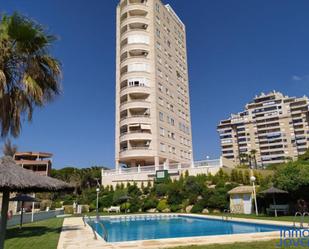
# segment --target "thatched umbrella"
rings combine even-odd
[[[282,194],[288,194],[288,192],[274,187],[273,186],[268,189],[260,192],[263,194],[268,195],[272,195],[273,202],[275,209],[275,217],[277,217],[277,211],[276,206],[275,195]]]
[[[9,199],[9,201],[14,201],[21,202],[21,209],[20,224],[20,228],[22,228],[23,218],[23,210],[24,202],[39,202],[38,200],[33,197],[32,197],[28,195],[22,194],[20,194],[14,197]]]
[[[21,192],[25,193],[34,192],[44,192],[55,191],[68,190],[73,188],[66,183],[50,177],[45,176],[41,176],[29,170],[24,169],[16,164],[14,160],[10,157],[7,156],[0,159],[0,192],[3,192],[0,226],[0,249],[4,249],[4,244],[6,228],[7,224],[7,215],[9,203],[9,198],[10,192]]]

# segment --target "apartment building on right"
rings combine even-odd
[[[233,114],[227,119],[220,121],[217,129],[220,136],[222,156],[234,161],[235,165],[242,163],[243,160],[246,160],[246,155],[254,155],[257,165],[263,167],[271,164],[284,162],[289,159],[295,159],[309,148],[309,101],[308,97],[293,97],[285,96],[279,92],[274,91],[267,94],[262,93],[245,106],[245,110],[237,114]]]

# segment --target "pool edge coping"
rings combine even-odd
[[[117,249],[126,248],[145,248],[149,249],[162,248],[168,248],[180,246],[200,245],[219,244],[226,244],[240,242],[266,241],[268,240],[279,239],[279,235],[278,231],[274,231],[270,232],[251,233],[235,234],[214,235],[202,236],[185,237],[171,238],[166,238],[146,240],[125,241],[117,242],[107,242],[100,236],[98,236],[98,240],[94,240],[93,236],[87,240],[93,240],[88,242],[86,247],[91,248],[90,244],[96,244],[94,248],[101,244],[105,246],[105,248],[113,248]],[[267,220],[244,218],[237,218],[233,217],[230,221],[235,221],[249,223],[269,225],[275,225],[292,227],[292,222]],[[163,216],[176,215],[200,218],[222,220],[222,216],[218,216],[186,213],[169,213],[159,214],[156,213],[152,214],[134,214],[134,216],[152,216],[159,215]],[[66,220],[75,218],[78,223],[82,223],[82,230],[86,230],[89,238],[89,232],[92,233],[92,229],[88,223],[86,227],[84,227],[81,217],[72,217],[64,219]],[[113,217],[124,217],[132,216],[132,214],[125,214],[120,216],[111,215],[105,216],[101,216],[106,218]],[[62,249],[66,247],[61,247],[59,238],[58,249]],[[78,246],[73,248],[79,248]]]

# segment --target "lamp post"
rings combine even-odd
[[[99,220],[99,196],[100,188],[97,188],[96,191],[97,195],[96,204],[96,219]]]
[[[253,192],[255,204],[255,208],[256,214],[258,217],[258,212],[257,203],[256,194],[255,183],[256,179],[253,175],[253,173],[251,177],[250,178],[251,183],[252,181],[253,188]]]

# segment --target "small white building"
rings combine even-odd
[[[242,214],[251,214],[253,209],[253,187],[251,186],[239,186],[229,191],[228,193],[230,196],[230,209],[231,213]]]

